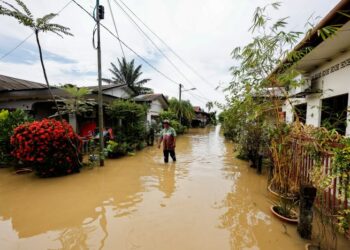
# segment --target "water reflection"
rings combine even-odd
[[[0,249],[154,249],[272,249],[277,246],[270,243],[278,237],[280,243],[289,244],[291,249],[300,249],[301,243],[290,245],[290,239],[284,237],[280,224],[274,224],[268,213],[268,204],[262,194],[266,181],[250,171],[245,163],[234,159],[231,147],[220,134],[220,127],[194,130],[178,138],[177,149],[178,162],[164,165],[161,151],[155,147],[147,148],[135,156],[106,161],[106,167],[83,171],[79,174],[61,178],[47,179],[39,179],[32,175],[15,176],[7,169],[0,169]]]
[[[176,167],[174,163],[172,164],[167,165],[160,169],[159,178],[159,190],[163,192],[165,196],[163,197],[168,198],[170,198],[174,192],[175,190],[175,171]]]

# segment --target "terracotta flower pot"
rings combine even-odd
[[[294,218],[289,218],[282,215],[277,212],[275,208],[279,206],[273,205],[270,207],[271,212],[275,215],[275,216],[283,221],[294,224],[298,223],[298,217],[296,212],[292,210],[291,213],[296,217]]]
[[[309,243],[305,245],[305,250],[320,250],[319,246],[316,245],[311,243]]]
[[[297,200],[300,198],[297,196],[289,196],[281,194],[277,192],[272,189],[272,184],[269,184],[268,189],[269,192],[274,196],[278,198],[281,198],[287,200]]]

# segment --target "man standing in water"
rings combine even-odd
[[[163,146],[164,162],[167,163],[168,163],[169,159],[169,153],[174,163],[176,160],[175,150],[176,144],[176,132],[171,126],[170,128],[169,120],[164,120],[163,123],[163,129],[160,134],[160,140],[159,138],[158,149],[163,141]]]

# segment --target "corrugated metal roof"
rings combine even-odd
[[[24,90],[40,89],[44,89],[48,87],[45,84],[34,82],[16,78],[3,75],[0,75],[0,92],[2,91],[6,92],[4,91]]]

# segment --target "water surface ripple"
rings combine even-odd
[[[202,250],[207,249],[302,249],[304,244],[297,236],[294,227],[285,227],[268,213],[270,204],[266,191],[266,178],[258,175],[243,162],[234,158],[232,145],[224,140],[219,127],[214,128],[194,129],[187,134],[179,137],[176,150],[178,162],[166,164],[162,163],[162,152],[155,147],[147,148],[133,156],[106,161],[106,167],[83,171],[79,174],[58,178],[40,179],[31,174],[19,176],[13,175],[9,169],[0,169],[0,249],[36,249],[147,249],[151,250],[176,249]]]

